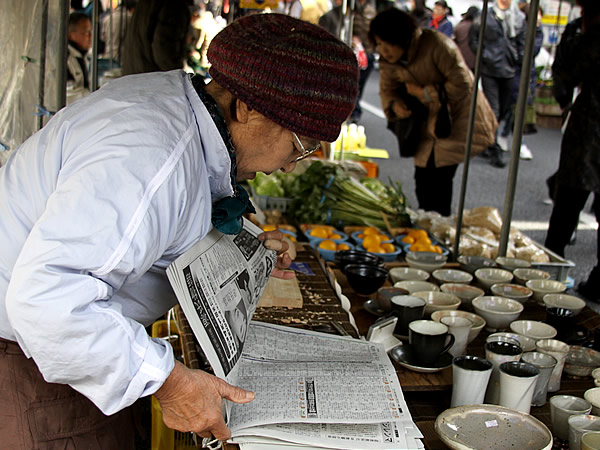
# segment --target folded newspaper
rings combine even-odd
[[[167,274],[186,317],[215,374],[229,383],[255,392],[255,399],[247,404],[236,404],[225,400],[225,419],[232,433],[232,441],[245,450],[290,448],[377,449],[423,449],[422,436],[410,415],[394,368],[381,344],[345,337],[252,321],[252,316],[276,261],[276,253],[264,247],[256,236],[263,231],[246,220],[242,232],[236,236],[226,235],[214,230],[168,267]]]

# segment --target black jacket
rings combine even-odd
[[[187,0],[145,0],[137,3],[123,44],[122,55],[122,65],[123,75],[178,69],[182,69],[187,49],[187,35],[191,19],[191,15]]]
[[[485,75],[497,78],[513,78],[516,73],[516,67],[521,65],[524,51],[526,30],[525,15],[519,11],[515,18],[516,28],[516,35],[512,38],[508,37],[504,30],[502,21],[496,14],[493,8],[489,7],[487,15],[487,20],[483,43],[481,73]],[[471,27],[469,34],[469,45],[475,54],[476,53],[479,39],[479,31],[481,27],[480,19],[476,19]]]

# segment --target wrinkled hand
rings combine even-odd
[[[279,230],[274,230],[261,233],[258,237],[259,240],[263,242],[264,246],[269,249],[277,252],[277,261],[276,266],[272,273],[273,277],[284,279],[290,279],[295,277],[294,272],[286,270],[290,265],[292,261],[296,258],[296,251],[295,246],[289,239],[285,238],[283,233]]]
[[[176,361],[174,369],[159,390],[154,394],[162,407],[163,421],[170,428],[183,432],[194,432],[208,438],[211,434],[217,439],[223,441],[232,436],[224,421],[222,410],[223,398],[238,403],[248,403],[254,399],[254,393],[231,385],[221,379],[200,370],[189,369],[182,364]]]

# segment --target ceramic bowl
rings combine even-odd
[[[500,283],[509,283],[513,280],[513,275],[511,272],[504,269],[494,268],[482,268],[475,271],[475,277],[480,285],[485,289],[489,290],[492,285]]]
[[[331,250],[323,248],[318,247],[318,244],[312,244],[313,249],[318,252],[323,259],[324,261],[328,261],[332,262],[335,261],[335,256],[338,251],[339,250]],[[339,251],[344,251],[353,250],[354,246],[350,243],[344,242],[344,245],[348,246],[348,250],[341,250]]]
[[[388,271],[385,267],[367,265],[353,264],[345,266],[345,275],[350,285],[355,292],[362,295],[369,295],[375,293],[386,282],[388,275]]]
[[[507,332],[498,332],[490,334],[486,339],[486,342],[497,340],[503,340],[516,341],[520,346],[524,353],[525,352],[536,350],[536,340],[523,335],[517,333]]]
[[[531,267],[531,263],[529,261],[517,258],[505,257],[497,257],[496,262],[497,266],[506,270],[512,271],[518,268],[527,268]]]
[[[451,269],[437,269],[432,272],[432,276],[440,285],[446,283],[454,283],[469,284],[473,280],[473,276],[467,272],[461,270]]]
[[[464,311],[456,310],[440,310],[434,311],[431,315],[431,319],[435,321],[440,322],[443,317],[461,317],[470,320],[473,324],[469,333],[468,339],[468,343],[472,342],[479,334],[486,324],[486,321],[480,316],[476,314]]]
[[[494,260],[482,256],[472,255],[460,255],[457,259],[461,269],[472,274],[478,269],[483,268],[493,268],[496,264]]]
[[[592,406],[591,414],[595,415],[599,415],[600,411],[600,388],[590,388],[584,392],[584,399],[589,402]]]
[[[391,311],[391,298],[395,296],[402,295],[409,295],[408,291],[404,289],[395,287],[385,286],[378,289],[376,295],[376,300],[380,308],[387,312]]]
[[[420,291],[410,294],[423,299],[426,301],[424,312],[425,315],[429,315],[436,311],[443,310],[457,310],[461,303],[459,298],[454,295],[437,291]]]
[[[422,291],[439,291],[440,289],[436,284],[426,281],[412,281],[408,280],[406,281],[402,281],[394,283],[394,287],[401,288],[407,290],[411,294],[415,292]]]
[[[484,291],[478,287],[466,284],[456,283],[445,283],[440,286],[440,291],[448,293],[455,295],[461,299],[461,306],[471,308],[471,304],[473,299],[484,295]]]
[[[472,303],[475,313],[483,317],[487,321],[486,330],[491,331],[496,331],[500,329],[504,329],[508,327],[510,323],[517,319],[524,309],[523,305],[517,301],[503,297],[493,296],[484,296],[474,299]]]
[[[512,332],[526,336],[536,340],[543,339],[551,339],[555,337],[558,331],[553,327],[543,322],[531,320],[517,320],[510,324],[510,329]]]
[[[396,267],[390,269],[390,279],[393,284],[400,281],[426,281],[430,277],[429,273],[423,270],[410,267]]]
[[[493,295],[500,296],[516,300],[523,304],[533,295],[533,291],[526,287],[521,285],[506,283],[500,283],[492,285],[490,289]]]
[[[383,266],[383,259],[377,256],[372,254],[365,251],[353,250],[347,250],[345,251],[339,251],[335,253],[334,258],[336,264],[341,271],[345,274],[345,266],[351,264],[362,264],[378,266]]]
[[[447,256],[440,254],[432,252],[408,252],[406,255],[406,261],[410,267],[412,267],[430,272],[430,273],[437,269],[439,269],[443,267],[447,260]]]
[[[504,449],[527,449],[550,450],[553,444],[553,437],[548,428],[540,421],[531,415],[504,407],[492,405],[468,405],[452,408],[444,411],[437,416],[434,426],[436,432],[440,438],[449,448],[457,450]]]
[[[312,228],[306,231],[305,234],[306,237],[311,244],[315,243],[317,244],[323,240],[329,239],[332,240],[337,243],[341,243],[346,242],[349,238],[347,234],[337,230],[336,230],[332,232],[339,236],[339,238],[332,239],[328,237],[316,237],[311,235],[310,233],[312,232]]]
[[[537,279],[533,280],[530,280],[525,283],[526,286],[534,292],[532,298],[539,304],[543,305],[543,297],[547,294],[556,294],[563,293],[566,289],[566,285],[561,282],[555,280],[541,279]]]
[[[594,369],[600,367],[600,352],[594,350],[590,348],[579,346],[571,346],[565,362],[564,371],[566,374],[576,377],[589,377]]]
[[[401,248],[397,246],[394,246],[395,250],[392,252],[383,253],[369,252],[367,252],[371,254],[379,257],[383,259],[384,262],[390,262],[395,261],[402,252]],[[359,245],[357,248],[363,251],[367,250],[363,247]]]
[[[575,316],[580,313],[586,305],[585,301],[575,296],[566,294],[547,294],[542,298],[546,308],[558,308],[567,309],[572,311]]]
[[[513,270],[513,274],[515,278],[515,282],[519,284],[525,285],[527,281],[537,279],[550,279],[551,277],[550,273],[542,270],[530,268],[518,268]]]
[[[600,387],[600,367],[595,369],[594,369],[591,374],[594,379],[594,384],[599,387]]]

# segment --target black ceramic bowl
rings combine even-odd
[[[380,266],[361,264],[348,264],[345,268],[345,275],[350,285],[355,292],[362,295],[369,295],[375,293],[385,282],[388,276],[388,269]]]
[[[376,266],[383,266],[383,258],[365,251],[353,250],[344,250],[336,252],[334,256],[335,262],[339,269],[345,274],[345,267],[350,264],[356,264]]]

